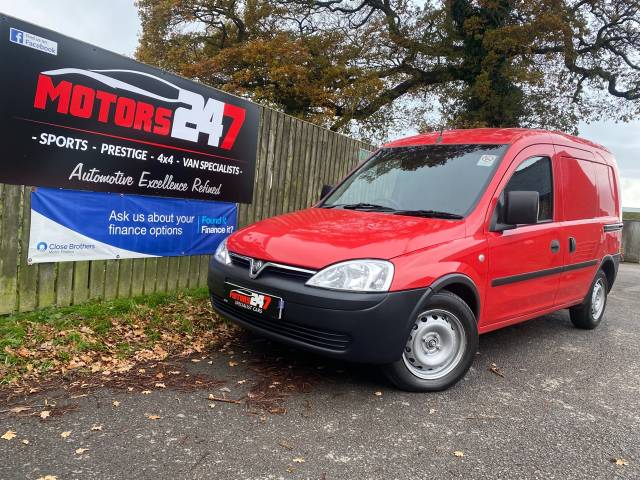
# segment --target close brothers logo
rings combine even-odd
[[[47,250],[47,246],[48,247],[46,242],[39,242],[36,247],[37,250],[43,252]]]
[[[82,119],[93,119],[99,122],[137,131],[198,143],[201,134],[206,135],[209,146],[231,151],[245,121],[246,111],[241,107],[209,98],[179,87],[165,80],[146,73],[130,70],[86,70],[74,68],[63,68],[43,72],[39,74],[34,100],[34,108],[42,110],[55,109],[58,113]],[[165,91],[172,89],[176,92],[175,98],[165,97],[116,78],[114,76],[135,75],[148,84],[150,80],[156,82]],[[149,101],[143,101],[85,85],[81,82],[58,78],[71,76],[74,80],[80,77],[90,78],[109,87],[114,91],[122,91],[129,92],[137,96],[144,96]],[[227,116],[232,122],[223,138],[223,120]],[[154,100],[170,106],[170,108],[153,103]]]

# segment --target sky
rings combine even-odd
[[[133,0],[54,0],[0,0],[0,13],[11,15],[121,54],[132,56],[137,44],[140,31],[140,23]],[[620,171],[623,194],[623,207],[640,208],[640,120],[625,124],[619,124],[604,120],[590,125],[581,124],[579,128],[581,136],[605,146],[613,152],[617,159]]]

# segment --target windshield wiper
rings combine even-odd
[[[432,218],[455,219],[461,219],[465,218],[461,215],[449,212],[440,211],[434,210],[398,210],[393,213],[399,215],[413,216],[422,217]]]
[[[362,203],[346,204],[341,204],[329,206],[326,207],[339,207],[344,209],[363,210],[385,211],[390,212],[395,212],[396,210],[390,207],[385,206],[381,205],[361,202]]]

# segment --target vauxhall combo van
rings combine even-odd
[[[445,131],[398,140],[383,146],[336,186],[324,188],[321,201],[312,208],[267,219],[240,230],[220,244],[210,264],[208,282],[214,308],[221,315],[267,337],[335,358],[380,365],[390,381],[400,388],[412,391],[443,390],[463,377],[472,364],[478,345],[478,335],[568,307],[572,324],[581,329],[593,329],[603,320],[608,294],[615,281],[620,259],[622,222],[616,161],[608,149],[586,140],[556,132],[521,129],[478,129]]]

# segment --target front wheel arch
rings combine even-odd
[[[448,291],[460,297],[469,307],[474,314],[477,323],[479,321],[481,305],[478,290],[475,284],[471,278],[461,273],[451,273],[443,276],[434,281],[430,287],[432,292],[423,300],[427,301],[430,296],[441,291]]]

